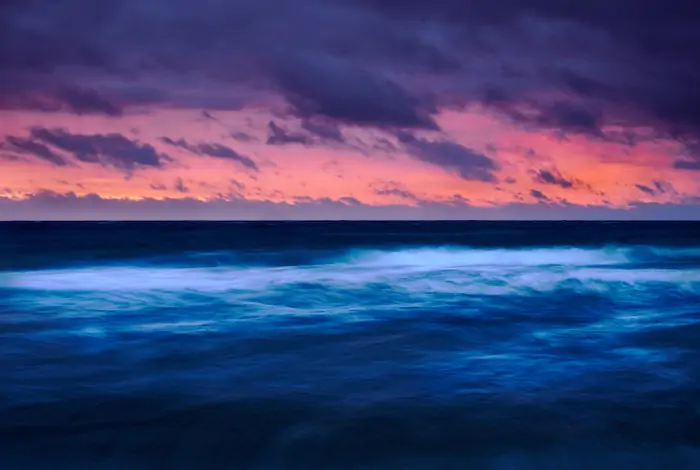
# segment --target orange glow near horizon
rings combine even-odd
[[[117,133],[150,145],[174,158],[161,168],[136,169],[132,174],[95,164],[80,163],[59,167],[26,155],[14,154],[19,160],[3,159],[0,187],[5,197],[25,197],[43,190],[78,195],[96,194],[104,198],[140,199],[189,198],[204,200],[232,197],[290,203],[304,199],[329,199],[354,198],[367,205],[415,205],[419,202],[448,202],[461,197],[476,207],[538,201],[532,192],[539,191],[551,201],[583,205],[605,205],[623,207],[633,202],[679,202],[700,192],[700,183],[691,173],[672,169],[671,164],[680,149],[674,142],[647,143],[632,147],[575,136],[561,141],[544,133],[526,132],[485,113],[471,112],[445,112],[437,118],[444,134],[423,134],[427,140],[448,139],[497,160],[500,167],[498,183],[467,181],[448,169],[418,160],[404,153],[360,149],[378,133],[355,128],[342,129],[351,146],[329,145],[307,147],[297,144],[280,146],[266,145],[267,124],[271,117],[261,112],[215,112],[218,121],[209,120],[192,111],[159,110],[150,114],[130,115],[121,118],[76,116],[53,114],[6,112],[0,114],[3,123],[2,136],[26,136],[30,127],[64,128],[73,133],[86,134]],[[231,160],[197,155],[161,142],[160,137],[223,144],[256,161],[261,171],[256,173]],[[557,172],[573,183],[569,188],[534,182],[534,172],[543,169]],[[642,191],[637,185],[653,188],[656,180],[670,183],[673,189],[653,194]],[[254,138],[251,142],[239,142],[229,136],[236,131],[246,132]],[[279,121],[280,125],[294,129],[296,123]],[[0,154],[10,154],[5,147]],[[386,139],[395,142],[387,133]]]

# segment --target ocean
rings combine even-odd
[[[386,222],[86,223],[0,223],[0,468],[12,470],[406,469],[553,469],[700,469],[700,224],[675,222]]]

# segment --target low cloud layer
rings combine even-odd
[[[95,194],[79,197],[72,193],[60,194],[44,190],[22,200],[14,200],[0,196],[0,220],[292,220],[296,219],[313,220],[379,220],[388,219],[421,220],[489,220],[498,219],[521,220],[525,219],[554,220],[700,220],[700,205],[666,204],[636,204],[627,208],[613,208],[602,206],[582,206],[567,204],[510,204],[497,207],[471,207],[464,200],[451,203],[426,203],[415,206],[395,205],[371,206],[360,203],[352,198],[328,199],[308,199],[293,204],[248,200],[237,197],[222,198],[208,201],[202,201],[190,198],[178,199],[146,199],[138,201],[119,199],[105,199]]]

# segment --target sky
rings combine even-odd
[[[0,0],[0,219],[624,219],[700,219],[700,4],[692,0],[121,0]]]

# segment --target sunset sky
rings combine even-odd
[[[700,10],[693,0],[488,0],[61,0],[7,0],[0,2],[0,219],[530,219],[700,219]]]

